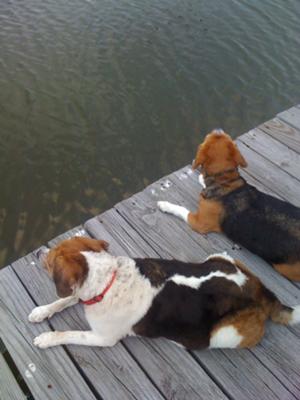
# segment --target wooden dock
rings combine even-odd
[[[51,330],[82,330],[87,328],[81,304],[55,315],[51,320],[38,324],[28,323],[27,316],[35,306],[49,303],[55,299],[55,287],[32,253],[0,271],[0,336],[35,400],[125,400],[129,399],[148,400],[172,399],[239,400],[275,400],[300,399],[300,328],[269,324],[264,339],[256,348],[249,350],[186,351],[164,339],[150,340],[138,338],[129,338],[111,348],[97,348],[78,346],[61,346],[44,350],[33,347],[31,340],[41,332]],[[150,185],[141,192],[115,205],[115,207],[51,241],[50,246],[72,235],[86,235],[107,240],[110,244],[110,252],[120,255],[162,257],[201,262],[209,254],[225,250],[234,257],[242,260],[286,305],[300,304],[300,285],[286,280],[260,259],[221,235],[216,234],[200,235],[194,232],[180,220],[160,212],[156,206],[157,200],[169,200],[195,210],[201,188],[197,179],[197,173],[192,173],[189,165]],[[300,105],[279,114],[274,118],[238,138],[237,144],[250,165],[242,173],[248,182],[263,190],[300,207]],[[0,353],[0,400],[25,399],[24,395]]]

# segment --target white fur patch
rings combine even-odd
[[[200,174],[198,177],[198,180],[201,186],[205,189],[206,187],[205,181],[203,175],[204,174]]]
[[[186,222],[188,221],[188,218],[189,210],[184,207],[177,205],[171,203],[166,201],[158,201],[157,204],[158,208],[163,212],[167,213],[172,214],[182,219]]]
[[[178,285],[188,286],[194,289],[199,289],[202,284],[207,281],[216,277],[223,278],[234,282],[240,287],[242,287],[248,279],[245,274],[241,271],[237,269],[237,272],[232,274],[227,274],[221,271],[216,271],[212,272],[205,276],[199,277],[193,277],[195,276],[187,277],[182,275],[176,274],[167,280],[172,281]]]
[[[206,260],[210,260],[216,258],[220,258],[225,260],[229,262],[234,265],[235,265],[235,262],[233,258],[225,251],[221,253],[216,253],[211,255],[206,258]]]
[[[99,252],[85,251],[80,253],[85,257],[89,270],[86,278],[81,287],[74,286],[74,298],[61,299],[56,302],[33,311],[29,318],[33,322],[39,321],[66,307],[77,299],[88,300],[101,293],[111,280],[112,275],[116,270],[116,278],[102,300],[92,305],[85,305],[84,309],[86,318],[92,331],[45,332],[34,339],[34,343],[37,347],[44,348],[65,344],[73,344],[93,346],[112,346],[124,337],[133,334],[133,326],[148,312],[154,298],[163,287],[153,287],[148,279],[143,276],[137,268],[134,260],[128,257],[115,257],[104,251]]]
[[[89,305],[84,307],[87,320],[93,332],[104,338],[112,338],[115,342],[126,336],[131,334],[133,326],[145,315],[152,303],[153,299],[161,289],[152,286],[149,280],[140,274],[134,260],[128,257],[116,257],[104,252],[97,253],[93,252],[82,252],[87,261],[89,272],[86,280],[78,292],[78,296],[83,300],[87,300],[101,293],[110,281],[113,271],[117,271],[116,279],[102,301],[93,305]]]
[[[241,342],[243,338],[244,337],[240,335],[237,330],[233,325],[229,325],[221,328],[216,331],[210,339],[210,343],[209,348],[236,348]]]
[[[291,319],[289,323],[290,325],[294,325],[295,324],[300,323],[300,305],[296,306],[295,306],[293,311],[291,315]]]

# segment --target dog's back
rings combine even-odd
[[[239,262],[223,255],[214,255],[201,264],[186,263],[176,260],[136,259],[136,266],[144,277],[150,280],[151,285],[163,287],[153,300],[152,304],[145,315],[133,328],[134,334],[151,337],[164,336],[188,348],[225,347],[250,347],[256,344],[261,338],[264,332],[264,324],[268,317],[279,323],[290,323],[293,310],[282,305],[277,299],[275,295],[271,292]]]
[[[240,188],[221,198],[224,209],[224,217],[221,224],[223,232],[230,238],[260,256],[268,262],[272,264],[295,263],[300,260],[300,209],[288,203],[261,192],[249,184],[245,184]]]

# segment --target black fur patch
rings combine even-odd
[[[261,192],[247,183],[246,184],[240,188],[221,198],[225,212],[221,227],[224,233],[232,240],[239,243],[249,250],[258,255],[271,264],[292,263],[300,260],[300,208]]]
[[[225,273],[230,274],[236,272],[236,267],[231,263],[221,258],[212,259],[202,263],[187,263],[182,261],[176,260],[155,259],[149,258],[142,259],[142,258],[135,259],[136,265],[139,269],[142,275],[148,278],[153,286],[158,287],[170,277],[176,273],[187,277],[192,276],[199,277],[207,275],[211,272],[220,270]]]
[[[217,257],[200,264],[187,263],[176,260],[144,259],[136,259],[136,265],[144,276],[149,279],[152,285],[157,287],[165,283],[163,289],[158,293],[146,315],[132,328],[137,335],[152,337],[165,337],[180,343],[188,348],[204,348],[208,346],[210,338],[210,333],[214,325],[224,316],[244,307],[254,300],[246,296],[238,285],[231,281],[224,278],[215,277],[205,282],[197,289],[183,285],[179,285],[167,279],[177,274],[187,277],[203,277],[212,272],[219,271],[229,274],[238,272],[236,266],[227,261]]]

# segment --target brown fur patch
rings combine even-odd
[[[237,166],[246,167],[247,163],[234,142],[228,134],[224,133],[217,133],[214,131],[207,135],[203,143],[198,148],[195,160],[192,167],[195,169],[202,166],[207,174],[214,174],[219,173],[225,170],[237,167]]]
[[[88,267],[85,258],[81,253],[83,251],[92,251],[99,252],[108,248],[108,242],[82,237],[75,237],[63,241],[57,246],[49,251],[45,261],[45,266],[47,267],[48,271],[53,278],[56,286],[57,293],[59,297],[66,297],[71,295],[73,291],[73,287],[77,285],[81,286],[86,278],[88,273]]]
[[[247,348],[255,346],[262,338],[264,334],[264,325],[267,317],[260,307],[248,307],[233,314],[223,318],[213,329],[211,333],[211,338],[217,333],[219,329],[226,327],[233,326],[237,330],[238,334],[242,336],[242,340],[238,347],[243,348]]]
[[[192,228],[194,230],[200,233],[217,232],[221,232],[220,224],[223,216],[223,207],[221,202],[213,200],[206,199],[200,195],[199,207],[197,213],[189,213],[188,218],[188,222]]]
[[[218,174],[228,170],[232,170],[238,166],[246,167],[247,163],[234,142],[229,135],[222,133],[216,133],[213,131],[207,135],[203,143],[198,148],[195,160],[193,164],[193,170],[201,165],[206,176],[212,174]],[[194,230],[200,233],[217,232],[221,232],[221,224],[224,213],[224,209],[221,202],[214,199],[206,199],[201,195],[197,213],[190,213],[188,217],[188,222]],[[232,191],[244,184],[242,180],[235,180],[229,184],[225,183],[224,186],[225,193]],[[227,181],[239,177],[238,172],[234,171],[228,173],[226,177]],[[217,184],[222,185],[222,180],[224,177],[220,176],[215,178]]]
[[[291,280],[300,281],[300,262],[295,262],[297,263],[289,264],[273,264],[273,267],[281,274],[287,278]]]
[[[235,259],[235,263],[240,270],[248,277],[248,281],[243,285],[243,296],[250,301],[249,306],[223,318],[218,324],[216,324],[211,333],[211,337],[221,328],[232,325],[244,339],[242,341],[238,347],[250,347],[254,346],[260,341],[264,334],[265,325],[265,321],[270,317],[274,322],[282,324],[287,324],[290,322],[291,318],[292,309],[281,304],[274,294],[267,289],[256,276],[249,271],[241,261]]]

